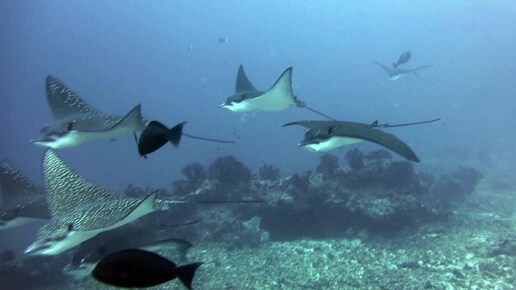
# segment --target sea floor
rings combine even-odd
[[[515,223],[516,193],[507,191],[494,192],[479,189],[458,209],[450,220],[425,226],[416,230],[408,230],[393,237],[377,237],[365,232],[355,233],[346,238],[327,240],[302,240],[264,243],[255,248],[227,248],[227,244],[215,243],[196,244],[187,255],[189,261],[200,261],[205,262],[198,270],[193,283],[193,289],[515,289],[516,281],[516,236]],[[111,289],[89,278],[69,284],[65,289]],[[175,280],[153,289],[187,289]]]

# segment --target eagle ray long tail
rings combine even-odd
[[[197,136],[191,135],[183,132],[182,135],[183,135],[190,138],[195,139],[211,142],[222,143],[235,143],[235,141],[229,140],[225,140],[209,138]]]
[[[241,204],[248,203],[262,203],[266,201],[264,200],[208,200],[194,201],[174,200],[163,200],[164,203],[171,204],[228,204],[243,203]]]
[[[336,119],[330,116],[323,113],[312,108],[305,105],[303,108],[307,109],[323,117],[333,121],[336,121]]]
[[[392,125],[387,123],[383,124],[379,124],[378,121],[373,122],[372,126],[376,128],[387,128],[398,127],[416,125],[430,123],[435,122],[440,120],[440,118],[436,118],[436,119],[422,121],[416,122],[406,123],[398,124],[394,124]]]
[[[336,121],[336,119],[319,111],[312,108],[308,106],[307,105],[306,103],[300,100],[295,96],[294,99],[297,106],[297,107],[304,108],[312,112],[330,120],[335,121]]]

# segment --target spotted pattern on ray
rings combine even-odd
[[[36,185],[23,173],[10,162],[5,159],[0,162],[0,182],[2,197],[2,207],[0,211],[0,216],[8,219],[17,217],[18,216],[40,218],[50,218],[48,207],[44,190],[40,187]]]
[[[0,162],[0,183],[1,185],[3,198],[8,199],[18,196],[22,195],[37,194],[44,195],[44,191],[41,187],[37,186],[23,173],[8,160],[5,159]]]
[[[43,171],[46,189],[51,211],[53,215],[58,215],[63,212],[67,212],[78,206],[76,204],[99,202],[121,198],[121,195],[96,185],[84,179],[69,168],[57,155],[53,150],[49,149],[45,153],[43,161]]]
[[[106,115],[87,103],[70,89],[52,75],[49,75],[46,80],[47,99],[53,114],[56,119],[60,119],[76,115],[93,115],[99,116]]]
[[[60,119],[68,121],[79,121],[76,126],[81,126],[87,128],[94,126],[112,127],[119,123],[123,117],[119,116],[106,114],[95,108],[86,102],[65,85],[53,76],[49,75],[47,78],[47,99],[51,110],[55,119]],[[75,128],[79,130],[82,128]]]
[[[58,216],[53,216],[50,222],[39,229],[37,240],[28,248],[45,248],[57,242],[67,239],[68,235],[73,232],[86,232],[97,231],[97,233],[125,225],[125,223],[120,224],[119,222],[128,217],[141,205],[146,202],[151,202],[153,207],[157,193],[153,193],[143,199],[132,198],[126,197],[101,203],[95,202],[88,204],[77,204],[77,207]],[[137,218],[146,214],[150,213],[147,203],[147,211],[143,208],[131,218]],[[73,244],[68,246],[73,247]],[[125,221],[128,222],[133,219]]]
[[[70,224],[74,231],[88,231],[105,228],[111,226],[124,218],[140,204],[142,200],[134,198],[124,198],[110,202],[85,204],[77,207],[70,211],[54,217],[51,222],[41,228],[38,233],[38,238],[34,244],[43,244],[48,241],[53,240],[59,240],[65,238],[70,231]]]

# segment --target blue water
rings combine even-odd
[[[287,122],[322,118],[306,110],[294,108],[279,112],[234,113],[219,107],[233,93],[238,65],[243,64],[252,83],[260,90],[267,90],[286,68],[293,66],[293,92],[310,106],[340,120],[361,122],[402,123],[440,118],[439,122],[426,125],[388,129],[413,148],[422,161],[416,168],[429,168],[433,170],[467,164],[486,167],[490,175],[514,176],[516,134],[514,128],[516,81],[516,4],[513,0],[487,1],[302,1],[292,0],[270,1],[95,1],[75,0],[30,1],[2,0],[0,6],[0,158],[8,158],[38,183],[42,184],[41,167],[43,148],[28,143],[52,118],[45,96],[45,79],[48,74],[56,76],[80,96],[98,109],[113,114],[123,115],[141,102],[144,115],[171,126],[182,121],[188,121],[184,132],[205,137],[235,140],[237,144],[218,144],[183,138],[179,150],[168,145],[144,159],[139,156],[133,137],[128,135],[115,141],[96,141],[58,152],[65,162],[83,177],[115,190],[121,190],[129,183],[143,187],[170,188],[172,181],[180,177],[180,169],[193,161],[207,166],[220,155],[234,155],[256,172],[261,163],[274,164],[286,174],[312,169],[318,164],[320,154],[308,152],[297,146],[305,131],[300,127],[280,127]],[[424,81],[410,75],[392,82],[372,61],[390,65],[405,50],[412,51],[412,58],[406,67],[415,67],[428,64],[434,65],[420,73]],[[365,151],[378,149],[378,145],[362,143],[356,146]],[[346,148],[333,152],[342,156]]]
[[[99,109],[112,113],[123,114],[140,102],[145,115],[171,125],[181,121],[188,121],[185,131],[192,134],[229,139],[239,138],[236,145],[219,145],[185,139],[179,150],[164,148],[146,161],[138,156],[131,135],[113,142],[94,142],[60,152],[64,160],[84,176],[112,187],[124,186],[128,181],[155,187],[167,187],[185,164],[195,161],[207,164],[220,155],[232,153],[254,169],[263,162],[275,164],[285,172],[312,167],[319,157],[296,146],[303,132],[301,128],[280,128],[285,122],[320,118],[306,110],[291,109],[278,113],[259,113],[243,116],[218,107],[232,93],[238,64],[244,64],[250,79],[258,89],[267,90],[286,67],[293,66],[293,84],[295,94],[313,107],[342,120],[369,122],[376,120],[393,123],[442,117],[440,124],[391,130],[414,148],[423,161],[449,158],[443,154],[452,151],[473,151],[488,146],[494,151],[509,150],[516,137],[511,127],[516,109],[514,102],[515,82],[510,81],[516,72],[515,57],[516,5],[511,1],[325,1],[323,5],[310,1],[194,1],[108,1],[2,1],[0,9],[0,91],[2,98],[0,155],[11,159],[38,181],[42,149],[27,142],[37,136],[42,126],[52,120],[44,95],[44,80],[47,74],[54,74],[77,93]],[[390,64],[404,50],[412,50],[413,57],[407,66],[434,64],[422,74],[428,84],[412,77],[390,82],[372,60]],[[226,43],[218,42],[221,37],[228,38]]]

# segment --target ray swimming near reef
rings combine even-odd
[[[51,217],[44,189],[32,182],[24,173],[8,160],[5,159],[0,162],[0,188],[2,203],[0,210],[0,230],[18,227],[33,221],[49,219]]]
[[[56,255],[72,248],[100,233],[122,226],[157,210],[156,201],[157,192],[153,192],[142,198],[133,198],[107,190],[88,181],[78,175],[61,160],[53,150],[47,149],[44,154],[43,165],[43,172],[47,196],[52,216],[51,221],[40,229],[36,241],[25,250],[26,254]]]

